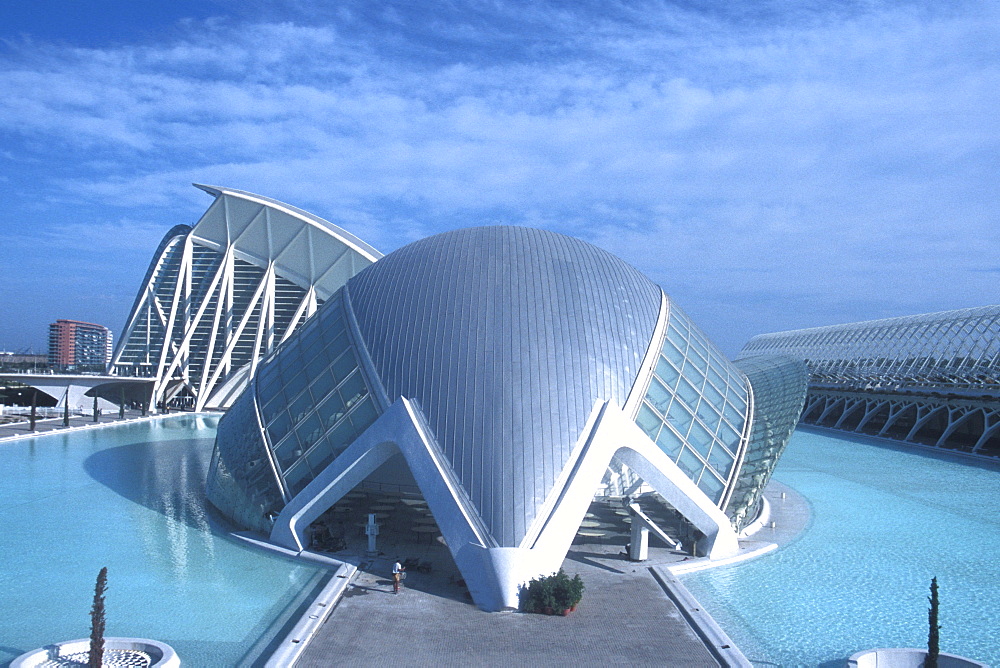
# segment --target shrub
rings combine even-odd
[[[584,588],[583,582],[579,575],[570,578],[561,567],[558,572],[551,575],[530,580],[526,589],[522,589],[521,603],[522,611],[539,613],[548,608],[558,614],[574,607],[580,602]]]

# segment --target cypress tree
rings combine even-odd
[[[929,632],[928,639],[928,650],[926,659],[924,664],[925,668],[938,668],[939,646],[939,631],[941,627],[938,623],[939,604],[938,595],[938,585],[935,577],[933,577],[930,585],[931,595],[929,598],[930,607],[928,613]]]
[[[103,567],[100,571],[97,578],[91,616],[91,625],[90,646],[87,665],[91,668],[100,668],[103,660],[104,648],[105,615],[104,596],[107,586],[107,567]]]

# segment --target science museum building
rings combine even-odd
[[[595,495],[627,495],[641,487],[654,490],[693,529],[696,553],[716,559],[736,554],[738,533],[757,517],[764,488],[798,420],[806,395],[808,372],[801,359],[762,354],[731,363],[662,289],[624,261],[584,241],[543,230],[504,226],[461,228],[417,241],[384,256],[340,228],[282,203],[240,191],[203,187],[217,199],[196,227],[172,229],[154,258],[111,366],[115,374],[151,377],[158,397],[189,396],[194,406],[228,408],[220,423],[206,490],[212,503],[234,523],[294,552],[306,549],[308,525],[348,494],[367,489],[392,490],[424,500],[477,604],[488,611],[517,606],[518,587],[532,577],[558,570]]]

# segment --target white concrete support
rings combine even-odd
[[[932,406],[921,404],[917,404],[917,419],[914,425],[908,433],[904,440],[911,441],[914,437],[930,418],[935,416],[940,411],[946,410],[944,406]]]
[[[865,406],[865,400],[857,400],[851,401],[845,400],[844,404],[844,408],[841,413],[840,417],[837,421],[834,426],[835,429],[840,429],[843,423],[848,417],[856,412],[859,408]]]
[[[273,543],[299,552],[305,548],[307,526],[395,454],[402,453],[478,606],[489,611],[517,607],[519,588],[531,578],[552,573],[560,567],[612,457],[617,457],[642,477],[705,537],[699,542],[699,553],[714,558],[730,557],[738,552],[737,538],[726,516],[618,407],[598,401],[563,473],[519,546],[499,546],[491,536],[425,424],[420,410],[404,397],[394,403],[329,466],[288,503],[276,519],[270,536]]]
[[[935,444],[938,447],[943,446],[956,429],[977,413],[982,414],[980,408],[960,407],[948,408],[948,424]]]
[[[241,376],[243,387],[260,359],[274,348],[279,330],[283,341],[354,274],[381,257],[380,253],[360,240],[328,222],[274,200],[235,190],[198,186],[217,198],[192,230],[171,238],[155,261],[112,357],[108,371],[133,366],[131,373],[154,378],[153,405],[187,390],[194,398],[196,411],[210,406],[224,408],[239,394],[230,382],[245,365],[252,372]],[[282,322],[276,323],[277,278],[285,280],[283,295],[288,295],[288,282],[304,291],[291,322],[285,323],[287,312],[278,314]],[[144,341],[133,335],[142,322],[146,324]],[[207,257],[214,252],[214,269],[208,270]],[[250,360],[245,359],[245,350],[251,349]]]

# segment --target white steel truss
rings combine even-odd
[[[858,388],[919,387],[999,390],[1000,386],[1000,305],[967,309],[759,335],[750,340],[741,353],[741,358],[761,354],[787,355],[804,360],[811,371],[811,383]]]
[[[151,264],[108,369],[112,374],[155,378],[152,406],[181,397],[197,410],[228,407],[245,386],[260,361],[354,275],[381,257],[380,252],[333,224],[291,206],[243,191],[197,186],[217,198],[194,227],[177,226],[167,234]]]

